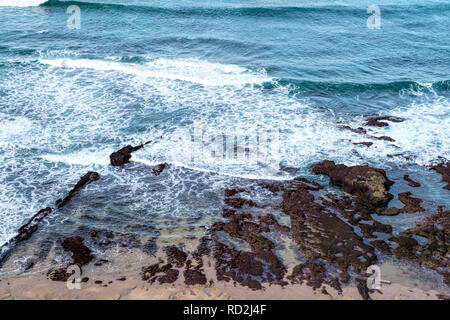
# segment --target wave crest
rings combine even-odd
[[[148,78],[158,78],[172,80],[177,80],[200,84],[206,86],[241,85],[250,84],[259,84],[271,80],[267,76],[264,70],[257,72],[253,72],[245,68],[235,65],[229,65],[204,61],[195,59],[173,60],[161,58],[141,64],[127,63],[112,61],[81,59],[39,59],[40,63],[60,68],[77,69],[85,69],[103,71],[113,71]]]
[[[35,7],[45,3],[49,1],[47,0],[2,0],[1,4],[0,2],[0,7]]]

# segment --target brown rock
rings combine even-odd
[[[448,184],[444,186],[443,189],[450,190],[450,162],[446,162],[446,163],[443,162],[439,164],[432,166],[431,169],[441,174],[442,176],[442,180]]]
[[[366,121],[366,125],[373,126],[381,127],[388,126],[388,123],[384,122],[385,121],[398,122],[402,122],[406,119],[398,118],[399,117],[386,116],[380,116],[378,117],[372,117],[367,119]]]
[[[332,183],[340,187],[346,192],[358,197],[360,201],[364,202],[368,205],[376,207],[386,205],[393,197],[388,191],[393,182],[387,179],[385,171],[381,169],[373,168],[366,166],[354,166],[348,167],[342,164],[336,165],[333,161],[325,160],[314,165],[311,170],[313,173],[320,174],[325,174],[329,176]]]
[[[190,285],[198,285],[196,284],[205,285],[207,281],[207,280],[205,275],[199,271],[191,269],[192,270],[185,270],[184,272],[185,284]]]
[[[127,163],[129,162],[132,153],[144,147],[145,144],[141,144],[141,145],[134,147],[130,145],[128,145],[117,151],[112,153],[110,156],[110,164],[114,166],[122,166]]]
[[[420,187],[421,185],[421,184],[413,180],[408,176],[410,175],[404,175],[403,177],[405,181],[407,181],[409,186],[414,187]]]

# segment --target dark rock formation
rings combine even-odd
[[[64,250],[72,253],[73,263],[80,267],[88,263],[93,259],[93,255],[91,253],[90,249],[83,244],[83,239],[78,236],[64,239],[61,244]]]
[[[391,142],[395,142],[396,141],[392,138],[387,136],[381,136],[377,137],[375,136],[371,136],[374,138],[378,140],[382,140]]]
[[[318,187],[311,187],[311,183],[298,182],[292,188],[288,188],[284,191],[283,198],[282,207],[285,213],[289,215],[291,219],[291,234],[293,238],[297,243],[300,251],[310,262],[317,262],[317,259],[321,259],[326,260],[341,271],[341,279],[345,282],[349,279],[348,268],[351,266],[357,274],[365,271],[368,266],[376,262],[377,259],[373,247],[369,246],[364,243],[362,238],[358,236],[348,224],[342,220],[329,208],[318,203],[311,191],[317,191]]]
[[[167,248],[167,255],[168,253],[169,262],[175,264],[178,268],[183,267],[185,262],[186,262],[187,256],[187,254],[181,250],[174,246],[172,246]]]
[[[127,163],[129,162],[132,153],[142,148],[147,144],[151,142],[150,141],[143,144],[139,145],[135,147],[128,145],[117,151],[112,153],[110,156],[110,164],[114,166],[122,166]]]
[[[39,211],[25,224],[18,229],[18,234],[0,248],[1,249],[7,248],[9,250],[14,246],[25,240],[27,240],[31,237],[33,233],[37,231],[40,221],[53,211],[53,208],[48,207]],[[75,193],[87,184],[97,180],[100,178],[99,174],[95,172],[89,172],[82,176],[74,187],[70,190],[68,194],[63,200],[59,199],[56,202],[57,207],[60,208],[67,204],[71,200]],[[7,249],[3,255],[0,258],[0,266],[7,257]]]
[[[199,284],[202,285],[206,284],[207,280],[205,275],[199,271],[191,269],[187,269],[189,270],[185,270],[183,274],[185,279],[185,284],[190,285],[195,285]]]
[[[172,264],[167,264],[160,266],[160,263],[158,263],[142,269],[142,278],[144,281],[148,281],[153,284],[157,279],[161,283],[172,283],[176,281],[179,275],[179,271],[172,268]],[[163,273],[163,275],[160,274]]]
[[[100,178],[99,174],[96,172],[89,172],[80,178],[80,179],[74,187],[69,192],[67,196],[63,199],[59,199],[55,202],[58,208],[62,208],[64,206],[70,201],[77,191],[78,191],[82,188],[87,184],[91,183],[91,182],[99,180]]]
[[[450,211],[444,211],[442,207],[438,207],[438,213],[428,217],[422,222],[417,223],[416,226],[398,234],[397,236],[391,238],[390,240],[396,242],[397,246],[394,250],[394,255],[400,259],[406,259],[421,265],[423,264],[436,269],[438,272],[443,273],[447,272],[450,264],[448,254],[450,247]],[[420,244],[413,236],[420,237],[427,242]]]
[[[360,230],[364,237],[369,238],[376,238],[373,232],[380,232],[390,234],[392,234],[392,227],[389,225],[383,224],[373,219],[372,215],[373,211],[373,207],[366,205],[360,201],[355,201],[349,196],[338,197],[333,194],[329,193],[324,196],[320,197],[321,203],[332,209],[337,211],[351,224],[360,228]]]
[[[152,170],[153,174],[156,176],[160,175],[166,167],[168,165],[165,163],[161,163],[163,164],[159,164],[153,167]]]
[[[448,184],[443,187],[443,188],[447,190],[450,190],[450,162],[445,162],[447,163],[442,162],[442,163],[432,166],[431,169],[441,174],[442,176],[442,180]]]
[[[357,142],[352,144],[357,145],[365,145],[363,146],[369,147],[373,145],[373,142]]]
[[[388,191],[393,182],[387,179],[385,171],[381,169],[373,168],[366,166],[355,166],[347,167],[346,165],[340,164],[336,165],[333,161],[325,160],[313,166],[311,170],[313,173],[320,174],[325,174],[329,176],[332,183],[340,187],[346,192],[358,197],[360,201],[368,205],[375,207],[386,205],[393,197]]]
[[[77,236],[78,237],[73,237],[64,239],[61,243],[64,250],[72,253],[72,263],[76,265],[81,268],[84,265],[90,262],[93,258],[90,249],[85,246],[81,237]],[[51,280],[56,281],[66,281],[71,276],[67,271],[67,267],[62,267],[57,269],[53,269],[48,272],[47,275]]]
[[[384,121],[398,122],[402,122],[406,119],[398,118],[399,117],[386,116],[379,116],[377,117],[372,117],[367,119],[366,121],[366,125],[373,126],[381,127],[388,126],[388,123]]]
[[[359,292],[363,300],[371,300],[369,293],[369,289],[367,288],[367,284],[363,281],[359,281],[357,285],[358,292]]]
[[[420,187],[421,185],[421,184],[413,180],[408,176],[410,175],[404,175],[403,178],[406,182],[407,181],[409,186],[414,187]]]
[[[342,289],[339,280],[335,277],[330,277],[326,270],[325,263],[320,261],[314,262],[307,261],[296,266],[294,268],[291,275],[288,276],[288,278],[293,284],[298,283],[303,284],[304,282],[315,290],[320,288],[323,284],[327,284],[336,289],[340,293],[342,293]]]
[[[399,200],[405,205],[401,208],[391,207],[386,209],[382,209],[380,208],[376,210],[376,213],[380,215],[389,216],[393,216],[397,215],[401,213],[413,213],[420,212],[424,211],[424,207],[423,209],[420,204],[421,204],[422,200],[418,198],[411,197],[411,193],[409,192],[403,192],[398,195]]]
[[[175,269],[169,269],[165,271],[165,274],[159,277],[158,280],[160,284],[168,283],[172,283],[176,281],[177,280],[179,275],[179,271]]]
[[[368,133],[367,132],[364,128],[360,127],[359,127],[356,129],[349,127],[351,126],[345,125],[343,126],[339,126],[340,129],[344,129],[349,130],[355,133],[364,134]]]
[[[41,210],[37,213],[24,225],[18,229],[18,235],[14,238],[16,243],[29,239],[34,232],[38,229],[38,225],[40,221],[44,218],[50,213],[51,213],[53,209],[49,207],[46,208]]]
[[[390,247],[388,243],[387,243],[383,240],[374,240],[370,242],[370,244],[379,250],[383,253],[388,255],[392,255],[392,252]]]

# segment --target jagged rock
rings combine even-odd
[[[197,270],[189,269],[191,270],[185,270],[184,272],[185,284],[190,285],[195,285],[199,284],[202,285],[206,284],[207,280],[205,275],[199,271]]]
[[[401,208],[392,207],[385,209],[379,208],[376,210],[377,214],[387,216],[393,216],[397,215],[401,213],[412,213],[421,212],[425,210],[420,204],[421,204],[422,200],[418,198],[411,197],[411,193],[409,192],[403,192],[398,195],[399,200],[405,205]]]
[[[357,145],[365,145],[363,146],[369,147],[373,145],[373,142],[357,142],[352,144]]]
[[[144,145],[148,143],[148,142],[135,147],[128,145],[117,151],[112,153],[110,156],[110,164],[114,166],[122,166],[127,163],[129,162],[132,153],[144,147]]]
[[[90,249],[83,244],[83,239],[78,236],[64,239],[61,244],[64,250],[72,253],[73,263],[80,267],[88,263],[93,259],[93,255],[91,253]]]
[[[142,280],[147,281],[154,283],[157,279],[161,283],[172,283],[176,281],[179,275],[179,271],[172,268],[172,264],[167,264],[160,266],[160,263],[157,263],[142,269]],[[163,273],[163,275],[157,275]]]
[[[439,272],[448,272],[448,268],[450,264],[448,254],[450,247],[450,211],[444,211],[442,207],[438,207],[438,213],[428,217],[423,221],[416,224],[416,226],[400,233],[389,240],[396,242],[397,246],[394,250],[394,255],[398,258],[406,259],[421,265],[423,264],[436,269]],[[413,236],[418,236],[428,241],[424,244],[420,244]]]
[[[373,136],[372,137],[378,140],[382,140],[391,142],[395,142],[396,141],[392,138],[387,136],[381,136],[377,137]]]
[[[444,186],[443,189],[450,190],[450,162],[445,162],[447,163],[442,162],[442,163],[432,166],[431,169],[441,174],[442,176],[442,180],[448,184]]]
[[[153,174],[156,176],[160,175],[166,167],[168,165],[165,163],[161,163],[163,164],[159,164],[153,167],[152,170]]]
[[[333,161],[325,160],[314,165],[311,170],[313,173],[320,174],[325,174],[329,176],[332,183],[340,187],[346,192],[358,197],[360,201],[361,201],[368,205],[376,207],[386,205],[393,197],[388,191],[393,182],[388,180],[384,170],[361,165],[348,167],[348,166],[341,164],[336,165]]]
[[[340,129],[344,129],[349,130],[355,133],[364,134],[368,133],[367,132],[364,128],[360,127],[359,127],[356,129],[349,127],[351,126],[345,125],[343,126],[339,126]]]
[[[175,264],[178,267],[183,267],[184,263],[185,263],[187,258],[187,254],[181,250],[174,246],[172,246],[167,248],[167,252],[169,259],[170,262]]]
[[[373,126],[381,127],[388,126],[388,123],[387,123],[383,121],[399,122],[403,122],[405,119],[397,117],[387,116],[380,116],[376,117],[372,117],[367,119],[366,121],[366,125]]]
[[[84,265],[90,262],[93,258],[90,249],[85,246],[81,237],[77,236],[64,239],[61,243],[64,250],[72,253],[72,259],[74,264],[81,268]],[[54,281],[66,281],[71,276],[67,271],[67,267],[60,267],[62,268],[52,269],[46,274],[50,279]]]
[[[403,178],[406,182],[407,181],[409,186],[414,187],[420,187],[421,185],[421,184],[413,180],[408,176],[410,175],[404,175]]]
[[[77,191],[78,191],[87,184],[91,183],[91,182],[99,180],[100,178],[99,174],[96,172],[89,172],[80,178],[80,179],[74,187],[69,192],[67,196],[63,199],[58,199],[56,202],[57,208],[61,208],[67,204],[72,198]]]
[[[314,262],[318,259],[322,259],[327,261],[336,267],[341,271],[343,281],[348,280],[349,276],[347,272],[350,266],[354,267],[355,272],[360,273],[365,271],[367,267],[376,262],[377,258],[372,247],[365,244],[362,238],[358,236],[348,224],[342,220],[328,207],[324,206],[317,202],[314,196],[310,191],[318,191],[317,187],[311,187],[311,183],[309,184],[302,182],[296,184],[292,187],[285,190],[283,195],[282,210],[291,217],[291,235],[298,245],[299,250],[309,262]]]

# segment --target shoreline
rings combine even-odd
[[[130,272],[118,272],[104,273],[92,270],[88,270],[81,275],[90,279],[80,283],[81,288],[68,290],[66,282],[49,280],[45,272],[27,273],[5,276],[0,278],[0,300],[92,300],[209,300],[362,300],[359,290],[354,286],[343,287],[342,293],[327,285],[315,290],[306,284],[289,284],[285,286],[270,285],[260,290],[252,290],[239,284],[218,281],[204,285],[185,285],[183,275],[175,282],[171,284],[148,283],[137,277],[136,273]],[[370,294],[371,300],[435,300],[448,299],[449,297],[436,290],[425,290],[415,287],[409,287],[398,283],[382,284],[381,290],[373,290]],[[213,269],[206,272],[208,278],[211,276]]]

